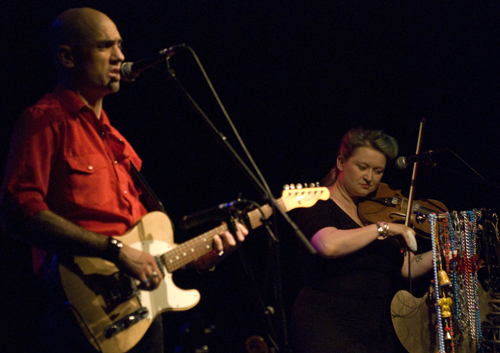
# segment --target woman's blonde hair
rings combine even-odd
[[[347,161],[358,147],[370,147],[384,154],[388,160],[396,157],[398,153],[398,145],[396,140],[392,137],[379,130],[367,130],[360,128],[356,128],[347,132],[342,139],[338,154],[342,161]],[[335,183],[338,173],[337,162],[335,165],[322,181],[322,185],[329,187]]]

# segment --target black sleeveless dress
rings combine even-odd
[[[292,312],[292,340],[294,347],[294,353],[321,353],[350,352],[389,353],[394,351],[394,333],[390,313],[390,304],[395,291],[394,285],[399,282],[404,258],[398,241],[392,236],[384,240],[376,240],[357,252],[340,258],[330,259],[323,258],[318,255],[303,255],[302,273],[305,286],[298,294]],[[309,240],[320,229],[331,226],[341,229],[359,228],[358,224],[345,213],[332,199],[320,201],[310,208],[300,209],[296,214],[297,224]]]

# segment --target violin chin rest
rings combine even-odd
[[[418,250],[416,239],[413,233],[409,230],[407,230],[407,235],[409,239],[410,243],[410,247],[409,245],[410,250],[414,251],[414,252]]]

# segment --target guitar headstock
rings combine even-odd
[[[314,186],[308,187],[303,187],[301,183],[296,185],[292,184],[290,185],[285,185],[285,189],[282,193],[281,199],[284,203],[285,209],[287,212],[295,208],[299,208],[303,207],[305,208],[313,206],[318,200],[327,200],[330,196],[329,190],[325,187]]]

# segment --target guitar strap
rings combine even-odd
[[[132,175],[140,187],[142,191],[142,195],[143,201],[148,211],[160,211],[166,214],[166,211],[160,199],[156,195],[145,179],[143,175],[139,172],[133,163],[131,161],[131,167]]]

